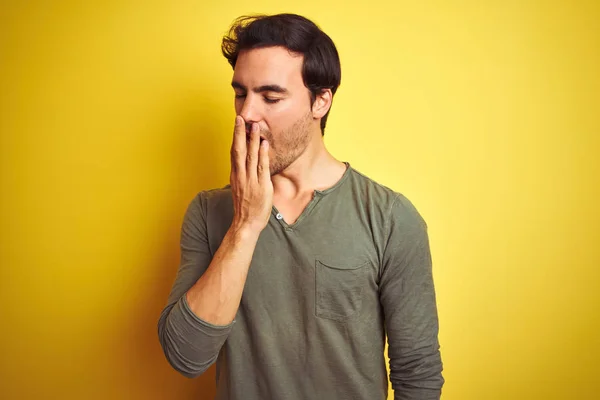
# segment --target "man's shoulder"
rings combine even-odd
[[[367,200],[371,207],[376,207],[386,214],[388,218],[399,219],[409,222],[420,224],[425,224],[424,220],[412,201],[407,198],[402,192],[393,189],[381,183],[361,172],[353,168],[352,173],[354,184],[363,197]]]
[[[191,203],[194,208],[200,209],[203,215],[207,215],[217,213],[217,214],[225,212],[228,215],[227,211],[232,209],[233,205],[230,185],[228,185],[218,188],[205,189],[197,192]]]
[[[216,202],[217,203],[225,201],[231,201],[231,188],[230,183],[222,187],[218,188],[205,189],[199,192],[197,196],[204,201]]]
[[[378,198],[383,201],[384,200],[393,200],[399,193],[387,186],[366,175],[366,174],[358,170],[353,167],[351,173],[352,179],[354,183],[354,186],[358,188],[362,193],[369,194]]]

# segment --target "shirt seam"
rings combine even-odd
[[[385,257],[389,243],[389,239],[391,235],[391,225],[392,219],[393,209],[400,196],[398,193],[395,193],[394,199],[392,202],[388,211],[388,218],[386,218],[384,231],[386,235],[385,238],[385,242],[383,250],[382,258],[382,262],[380,267],[380,271],[379,275],[381,280],[383,273],[384,263]]]

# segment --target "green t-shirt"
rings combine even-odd
[[[189,377],[201,375],[215,360],[217,364],[217,400],[349,400],[383,400],[387,398],[388,384],[384,353],[386,333],[389,341],[390,378],[396,399],[432,400],[439,399],[444,380],[438,338],[438,317],[426,223],[406,197],[369,179],[347,164],[346,172],[336,184],[327,190],[315,190],[313,198],[294,224],[288,225],[275,207],[266,227],[259,236],[235,320],[227,326],[216,326],[199,319],[190,309],[184,295],[208,267],[232,221],[233,207],[230,187],[200,192],[189,205],[181,230],[181,264],[171,292],[158,324],[160,341],[167,359],[176,370]]]

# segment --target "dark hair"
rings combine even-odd
[[[303,54],[302,78],[305,85],[309,90],[311,98],[311,106],[318,96],[324,89],[330,89],[334,95],[341,81],[341,68],[338,52],[331,38],[320,29],[316,24],[304,17],[294,14],[278,14],[274,15],[243,16],[236,19],[232,25],[227,35],[223,37],[221,49],[230,64],[234,69],[240,50],[278,46],[282,46],[293,52]],[[323,135],[329,111],[321,118],[321,130]]]

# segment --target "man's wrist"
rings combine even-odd
[[[239,243],[256,242],[260,236],[261,230],[256,228],[250,224],[241,224],[233,223],[230,228],[228,232],[231,238],[234,243]]]

